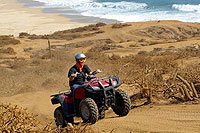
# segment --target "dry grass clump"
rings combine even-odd
[[[134,55],[125,57],[116,56],[118,55],[109,56],[102,54],[101,51],[93,51],[94,48],[87,52],[88,60],[92,60],[90,64],[98,66],[106,73],[109,74],[116,74],[119,76],[123,83],[128,84],[140,90],[147,88],[152,88],[154,97],[160,99],[164,99],[169,100],[163,94],[168,87],[172,84],[172,76],[171,76],[174,72],[174,70],[178,68],[178,74],[182,76],[186,80],[190,83],[196,84],[198,81],[200,84],[200,64],[194,64],[192,67],[185,64],[184,67],[180,67],[179,61],[193,57],[200,57],[200,49],[190,49],[186,48],[182,49],[176,49],[176,51],[163,51],[159,48],[154,49],[153,52],[149,52],[141,51],[138,55]],[[187,100],[187,98],[183,98],[183,100]],[[172,100],[177,100],[176,98]]]
[[[13,48],[9,47],[6,49],[0,49],[0,53],[8,54],[12,55],[16,54],[16,53]]]
[[[166,86],[165,90],[163,92],[163,96],[168,99],[169,99],[171,103],[176,103],[188,101],[192,101],[192,103],[199,103],[200,91],[200,70],[196,67],[199,67],[199,65],[196,65],[192,64],[194,65],[190,65],[187,67],[182,69],[180,68],[174,69],[173,74],[172,72],[171,78],[169,78],[165,84]]]
[[[65,46],[68,47],[73,48],[86,47],[92,45],[96,45],[102,47],[100,46],[108,44],[113,43],[113,41],[109,39],[99,39],[97,40],[93,40],[83,41],[75,43],[66,44]]]
[[[97,27],[101,27],[107,25],[104,23],[100,22],[96,24]]]
[[[0,62],[6,64],[7,69],[6,70],[4,66],[0,66],[0,82],[1,80],[0,87],[0,96],[11,96],[16,94],[34,91],[38,91],[42,89],[54,89],[58,90],[58,88],[66,88],[65,84],[64,83],[68,84],[67,77],[67,73],[69,69],[75,62],[74,58],[74,54],[71,54],[69,50],[63,49],[57,49],[54,51],[52,51],[53,56],[51,60],[49,59],[50,58],[46,59],[44,57],[49,55],[49,54],[48,50],[43,50],[35,52],[33,54],[32,58],[29,60],[16,58],[14,59],[10,59],[6,60],[9,62]]]
[[[97,35],[95,34],[100,34],[105,32],[99,29],[101,28],[98,28],[104,25],[103,23],[99,23],[95,25],[90,25],[82,27],[77,27],[79,28],[72,29],[61,31],[54,32],[53,34],[47,35],[38,35],[25,33],[23,32],[19,34],[20,39],[21,38],[26,37],[30,39],[53,39],[68,40],[72,40],[78,38],[82,38]]]
[[[149,52],[145,51],[140,51],[136,54],[141,55],[145,55],[145,56],[149,55]]]
[[[16,39],[15,40],[12,36],[8,36],[4,35],[6,36],[0,36],[0,47],[4,47],[3,46],[12,44],[15,45],[20,43],[20,41]]]
[[[23,38],[31,35],[25,32],[21,32],[20,34],[19,32],[19,38]]]
[[[107,39],[106,43],[105,43],[102,45],[96,45],[94,48],[90,49],[90,52],[100,52],[104,51],[109,50],[120,48],[123,48],[123,46],[119,45],[110,44],[114,41]]]
[[[27,61],[26,63],[25,59],[18,59],[16,58],[10,66],[10,68],[16,70],[24,67],[27,66]]]
[[[97,26],[103,25],[101,24],[94,25],[93,23],[92,25],[84,26],[84,27],[78,27],[78,28],[70,29],[70,30],[64,30],[64,31],[61,31],[63,33],[87,32],[87,31],[96,31],[96,30],[99,30],[99,28]],[[58,32],[55,32],[55,33],[58,33]],[[59,31],[60,32],[60,31]]]
[[[71,43],[63,45],[52,45],[51,47],[55,49],[57,48],[58,49],[68,49],[77,48],[91,46],[91,45],[104,46],[102,45],[113,43],[113,41],[109,39],[98,39],[96,40],[92,40],[82,41],[74,43]]]
[[[26,36],[27,37],[29,38],[27,39],[52,39],[67,40],[72,40],[78,38],[82,38],[92,36],[97,34],[104,33],[104,31],[98,30],[100,31],[90,32],[85,32],[87,33],[83,32],[83,33],[72,31],[71,33],[67,31],[68,32],[62,31],[56,32],[50,35],[36,35],[34,34]]]
[[[112,27],[114,29],[123,28],[124,27],[131,26],[131,24],[123,23],[125,24],[119,23],[115,23],[117,24],[113,24]]]
[[[34,132],[38,131],[39,126],[39,122],[36,120],[36,116],[32,114],[27,113],[27,111],[26,110],[19,107],[17,105],[15,106],[9,104],[9,105],[4,104],[0,104],[0,130],[6,132]]]
[[[58,128],[53,129],[49,132],[56,133],[62,133],[60,132],[67,133],[95,133],[95,131],[88,125],[90,124],[81,125],[81,122],[80,124],[76,126],[72,126],[72,125],[68,123],[67,126],[68,127],[62,128],[58,127]]]
[[[37,116],[33,114],[27,112],[27,110],[20,107],[16,105],[6,104],[0,104],[0,131],[7,133],[14,132],[45,132],[58,133],[62,132],[69,133],[90,133],[95,132],[91,129],[90,129],[89,125],[84,125],[72,126],[71,124],[67,124],[67,126],[66,128],[62,128],[58,127],[56,128],[50,123],[45,125],[41,125],[41,123],[37,120]]]
[[[139,35],[147,37],[154,39],[162,39],[169,42],[174,41],[178,41],[185,40],[189,38],[196,37],[200,36],[200,29],[197,27],[192,26],[185,24],[179,24],[181,25],[173,24],[175,25],[167,26],[160,25],[145,27],[147,28],[135,30],[130,32],[130,33]]]

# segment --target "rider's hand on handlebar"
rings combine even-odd
[[[73,75],[72,73],[69,79],[69,81],[73,81],[74,79],[77,75],[77,73],[73,73]]]
[[[99,69],[95,70],[93,73],[92,71],[92,75],[94,75],[98,73],[103,72]]]
[[[96,70],[97,73],[101,73],[102,71],[99,69]]]
[[[74,77],[73,78],[77,76],[77,74],[75,73],[70,75],[72,76],[70,77]]]

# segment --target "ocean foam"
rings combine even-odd
[[[145,12],[141,13],[137,12],[133,13],[119,14],[113,14],[99,15],[95,14],[97,15],[91,14],[93,15],[86,13],[82,13],[82,15],[87,16],[93,16],[108,19],[117,19],[118,21],[125,22],[141,22],[145,21],[162,20],[178,20],[186,22],[200,22],[200,17],[198,17],[194,14],[192,13],[188,13],[187,15],[183,13],[175,13],[177,14],[170,13],[167,11],[161,11],[157,12]]]
[[[197,12],[199,15],[200,11],[200,4],[198,5],[192,5],[186,4],[188,5],[180,4],[173,4],[170,9],[166,10],[162,10],[150,7],[145,3],[140,3],[123,1],[119,2],[97,2],[94,0],[35,0],[33,1],[37,1],[45,3],[45,6],[49,8],[51,7],[56,8],[70,8],[76,10],[84,16],[89,16],[103,18],[108,19],[112,19],[124,22],[137,22],[141,21],[160,20],[178,20],[188,22],[200,22],[200,17],[198,17]],[[172,10],[175,9],[177,10]]]
[[[115,2],[101,2],[101,3],[93,1],[94,0],[35,0],[33,1],[37,1],[47,4],[45,5],[50,5],[56,7],[54,6],[61,7],[69,7],[82,10],[86,10],[103,8],[107,8],[110,9],[108,8],[119,9],[130,10],[134,10],[139,8],[143,8],[147,6],[145,3],[125,2],[127,1]]]
[[[173,5],[172,6],[172,7],[181,11],[193,11],[200,12],[200,4],[198,5],[182,4],[175,4]]]
[[[127,1],[115,2],[101,2],[101,3],[93,1],[94,0],[35,0],[33,1],[38,1],[46,4],[46,6],[61,7],[69,7],[73,9],[80,10],[78,11],[93,10],[103,10],[101,9],[108,10],[123,10],[124,12],[131,11],[139,9],[142,9],[148,6],[144,3],[126,2]]]

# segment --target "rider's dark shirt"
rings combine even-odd
[[[73,81],[69,81],[70,86],[74,85],[75,84],[83,84],[85,81],[85,75],[90,73],[91,71],[89,67],[85,64],[83,67],[82,71],[81,73],[76,65],[75,65],[71,67],[68,73],[68,77],[70,78],[71,74],[78,72],[77,77],[75,77]]]

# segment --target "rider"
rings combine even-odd
[[[79,88],[84,84],[85,80],[85,76],[86,74],[91,75],[92,73],[89,67],[85,64],[86,60],[86,55],[82,53],[80,53],[75,56],[76,64],[70,68],[69,73],[68,71],[69,84],[72,92],[75,90],[73,89]],[[96,71],[97,73],[100,72],[101,72],[98,68]]]
[[[89,75],[96,73],[102,72],[98,69],[93,73],[91,71],[89,67],[85,64],[86,60],[86,58],[85,54],[81,53],[80,53],[75,56],[76,64],[70,68],[69,73],[68,71],[69,84],[71,89],[71,93],[67,96],[71,97],[73,95],[74,89],[80,88],[84,86],[85,78],[86,74]],[[69,104],[65,102],[63,102],[64,112],[68,113],[68,118],[67,121],[73,124],[74,124],[73,111],[74,110],[70,108],[70,104]],[[71,116],[69,116],[70,113]]]

